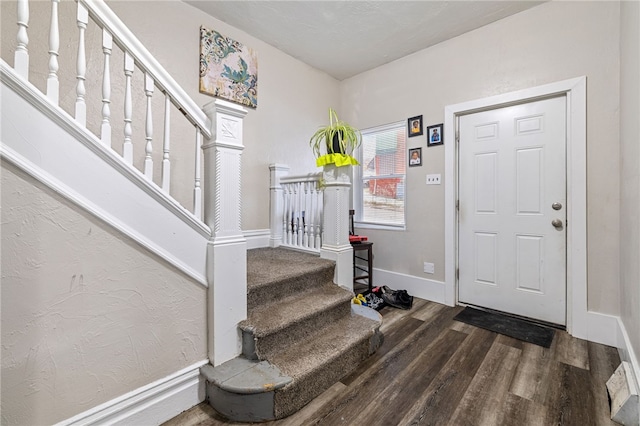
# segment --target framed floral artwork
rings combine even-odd
[[[200,27],[200,71],[199,88],[200,92],[251,107],[256,108],[258,100],[258,67],[256,51],[214,30]]]

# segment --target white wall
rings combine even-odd
[[[590,310],[615,314],[619,313],[619,173],[619,153],[618,138],[620,5],[616,2],[549,2],[341,82],[341,107],[344,119],[363,129],[423,114],[425,125],[443,123],[444,106],[580,76],[587,75],[588,224],[588,302]],[[407,232],[363,229],[358,232],[368,236],[374,244],[375,267],[420,277],[444,281],[444,186],[425,186],[426,173],[444,173],[444,146],[428,148],[424,137],[408,138],[408,148],[423,146],[423,167],[407,168]],[[424,261],[435,262],[435,274],[429,275],[422,272]]]
[[[640,2],[626,1],[621,3],[621,75],[620,84],[621,92],[620,115],[621,208],[620,217],[620,255],[621,287],[620,291],[621,309],[620,315],[630,340],[631,347],[626,349],[635,352],[635,359],[640,359],[640,120],[640,51]],[[640,376],[640,372],[635,373]]]
[[[24,425],[53,424],[171,374],[206,358],[206,289],[89,214],[81,210],[8,163],[2,161],[1,264],[2,295],[1,304],[2,341],[2,424]]]

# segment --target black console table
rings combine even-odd
[[[372,242],[352,242],[353,252],[353,260],[354,268],[353,266],[354,276],[353,280],[355,292],[355,284],[368,284],[368,292],[371,292],[373,287],[373,254],[372,250],[373,244]],[[366,261],[366,269],[362,264],[357,264],[357,260]],[[359,282],[362,280],[367,280],[367,283]],[[364,257],[364,252],[366,252],[366,257]]]

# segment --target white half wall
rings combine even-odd
[[[70,116],[53,105],[29,83],[22,81],[2,62],[2,84],[1,88],[2,106],[1,147],[2,155],[57,191],[154,252],[206,287],[206,247],[210,234],[209,228],[182,207],[171,200],[153,184],[149,184],[140,172],[124,163],[120,157],[109,148],[105,148],[95,136],[78,126]]]

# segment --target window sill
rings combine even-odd
[[[374,223],[364,222],[357,222],[357,220],[354,224],[354,228],[371,229],[381,230],[400,231],[405,231],[407,226],[403,225],[394,225]]]

